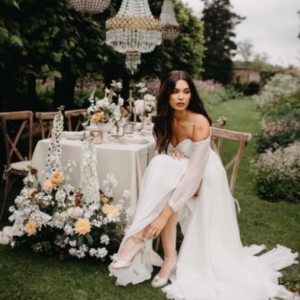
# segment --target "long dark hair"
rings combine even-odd
[[[210,118],[205,110],[204,105],[198,93],[194,83],[191,77],[184,71],[178,71],[176,70],[169,73],[164,77],[162,78],[157,103],[157,113],[154,119],[154,124],[153,133],[156,140],[156,148],[159,153],[167,153],[167,149],[170,142],[172,138],[173,133],[172,129],[173,117],[173,109],[170,107],[169,102],[170,96],[173,92],[175,88],[177,80],[184,80],[188,83],[191,94],[190,102],[187,108],[192,111],[203,115],[207,118],[210,124],[212,123]]]

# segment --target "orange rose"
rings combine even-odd
[[[97,112],[92,116],[91,121],[91,122],[96,123],[100,121],[102,117],[102,112],[99,111]]]
[[[120,214],[119,208],[113,205],[111,205],[105,204],[102,209],[105,214],[108,215],[119,216]]]
[[[50,181],[51,179],[51,182],[55,185],[59,185],[64,179],[64,177],[63,173],[59,172],[57,172],[52,175]]]
[[[35,221],[31,220],[30,219],[26,225],[26,229],[25,229],[28,235],[28,236],[35,235],[37,234],[37,230],[39,226],[38,225]]]

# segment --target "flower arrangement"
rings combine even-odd
[[[105,88],[105,94],[104,98],[100,100],[100,99],[94,96],[96,88],[93,91],[89,99],[91,105],[87,110],[90,122],[93,123],[111,123],[116,122],[121,120],[122,116],[123,109],[124,99],[118,95],[118,100],[117,104],[112,101],[112,97],[117,95],[114,92],[114,91],[122,88],[122,83],[113,81],[110,89]]]
[[[96,153],[95,146],[90,138],[82,142],[82,160],[80,176],[80,188],[75,188],[66,182],[70,179],[70,172],[72,172],[73,162],[69,162],[64,169],[60,163],[60,136],[63,126],[61,110],[54,120],[53,134],[49,145],[47,159],[47,169],[45,173],[45,180],[42,185],[38,180],[38,170],[30,165],[28,174],[24,181],[24,186],[20,194],[15,200],[15,206],[10,207],[11,215],[9,219],[19,225],[19,236],[13,236],[10,242],[12,247],[22,242],[30,241],[35,252],[46,252],[51,253],[56,249],[62,259],[69,255],[79,258],[88,256],[104,259],[115,252],[127,226],[132,220],[133,212],[131,208],[126,208],[124,204],[130,197],[130,192],[125,190],[122,198],[115,204],[113,190],[117,185],[117,181],[112,174],[108,174],[103,183],[103,192],[99,188],[96,166]]]
[[[141,99],[135,100],[134,106],[135,105],[137,112],[137,114],[141,117],[145,116],[144,115],[147,117],[152,115],[155,110],[156,104],[156,97],[150,94],[145,94],[147,91],[148,90],[144,83],[139,83],[135,85],[138,89],[139,87],[138,92],[140,98]]]

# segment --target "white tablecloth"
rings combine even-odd
[[[108,173],[112,173],[118,181],[118,185],[114,190],[115,200],[119,200],[122,196],[124,190],[127,189],[132,193],[129,202],[125,204],[128,205],[135,209],[143,174],[147,166],[154,155],[155,142],[153,136],[138,136],[149,140],[148,144],[121,143],[116,140],[111,140],[108,142],[100,144],[96,144],[97,158],[97,167],[99,183],[101,189],[103,180],[105,179]],[[62,147],[61,162],[64,168],[69,160],[74,160],[76,164],[71,175],[71,183],[75,188],[79,188],[80,180],[80,168],[82,153],[82,142],[79,140],[69,140],[62,137],[61,144]],[[38,142],[33,154],[32,161],[32,165],[39,170],[39,177],[40,181],[44,181],[44,175],[42,172],[45,168],[48,145],[50,139],[46,139]],[[136,133],[133,137],[137,137]]]

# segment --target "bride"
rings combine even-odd
[[[210,129],[211,121],[205,110],[191,77],[185,71],[172,71],[162,81],[157,104],[157,114],[153,130],[159,155],[152,159],[145,173],[134,219],[121,244],[118,253],[109,267],[110,273],[117,278],[117,285],[137,284],[151,278],[153,254],[152,240],[161,235],[164,252],[164,259],[160,271],[153,279],[151,284],[155,288],[164,287],[163,290],[169,299],[184,300],[267,300],[279,297],[286,299],[295,299],[293,294],[278,284],[279,270],[296,262],[297,253],[293,254],[289,249],[279,245],[271,251],[259,256],[254,255],[264,250],[264,246],[253,245],[249,247],[243,247],[240,238],[234,201],[229,189],[225,170],[219,157],[210,147]],[[179,221],[184,237],[179,253],[176,252],[176,228]],[[167,285],[170,279],[171,284]]]

